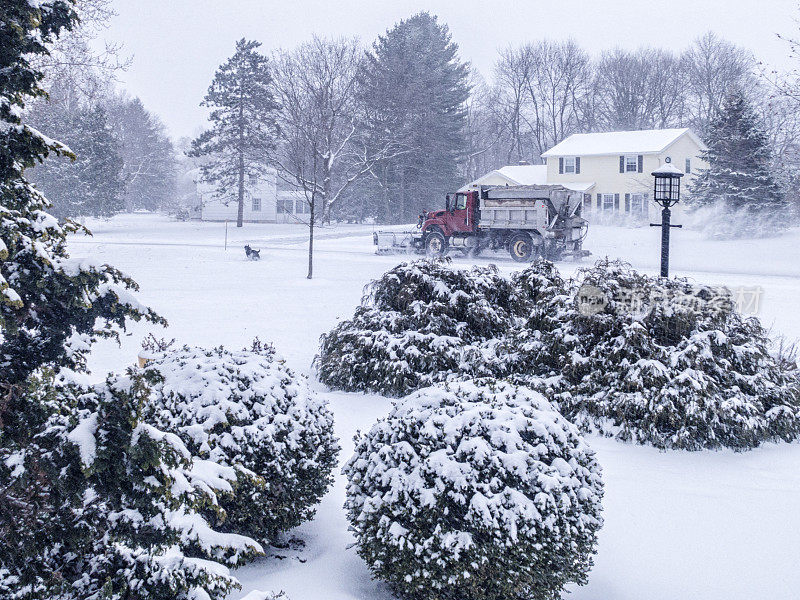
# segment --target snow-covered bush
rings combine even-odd
[[[227,562],[264,552],[259,544],[248,537],[214,531],[198,509],[216,502],[216,492],[226,489],[235,478],[234,469],[195,457],[178,437],[148,424],[141,415],[150,393],[139,377],[110,377],[100,385],[57,384],[47,376],[30,384],[28,403],[42,408],[39,416],[17,415],[14,406],[3,415],[9,419],[44,417],[34,439],[9,439],[13,431],[4,427],[0,464],[5,488],[0,528],[4,539],[0,553],[0,585],[4,598],[27,599],[39,598],[124,600],[129,598],[163,600],[178,598],[222,599],[238,584],[222,563],[206,558],[212,556]]]
[[[605,260],[580,271],[569,284],[569,295],[552,296],[550,301],[536,305],[527,324],[506,347],[510,357],[509,371],[557,401],[563,414],[584,429],[597,429],[606,434],[663,448],[696,449],[722,447],[750,449],[767,440],[793,440],[800,432],[800,391],[797,367],[772,356],[770,338],[756,318],[745,318],[735,310],[731,294],[725,290],[695,285],[682,278],[663,279],[638,273],[624,263]]]
[[[489,375],[494,372],[496,339],[514,327],[517,320],[527,314],[529,298],[499,273],[493,265],[466,270],[452,267],[448,260],[421,260],[400,264],[369,285],[366,294],[352,319],[343,322],[322,337],[320,353],[315,361],[321,381],[332,387],[352,391],[374,391],[396,396],[449,378],[453,375],[469,377]]]
[[[529,389],[489,379],[440,384],[417,392],[398,402],[387,418],[379,421],[357,441],[356,452],[343,469],[348,479],[346,510],[357,539],[358,550],[376,577],[386,580],[400,597],[437,600],[554,599],[568,582],[585,583],[602,521],[600,514],[603,489],[599,465],[576,428],[565,420],[541,395]]]
[[[311,518],[317,504],[332,482],[332,473],[339,447],[333,432],[333,417],[326,404],[311,392],[305,378],[294,373],[276,355],[272,347],[257,344],[252,351],[229,351],[222,348],[206,349],[184,347],[178,350],[168,350],[144,369],[143,375],[152,389],[147,417],[157,426],[177,435],[193,454],[236,470],[230,492],[218,494],[218,506],[210,507],[206,514],[216,529],[246,535],[264,543],[272,543],[277,535]]]

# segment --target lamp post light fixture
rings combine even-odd
[[[662,227],[661,246],[661,277],[668,277],[669,265],[669,252],[670,230],[673,226],[680,229],[681,225],[674,225],[670,224],[671,214],[671,207],[678,203],[680,196],[680,181],[684,174],[670,163],[666,163],[651,173],[655,179],[654,190],[654,201],[662,207],[662,223],[650,223],[651,227]]]

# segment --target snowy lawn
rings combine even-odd
[[[767,446],[751,452],[662,452],[599,438],[589,438],[605,471],[606,493],[598,556],[587,587],[574,589],[575,600],[606,598],[635,600],[797,598],[800,581],[800,444]],[[320,336],[342,318],[349,318],[362,295],[363,286],[406,257],[374,255],[370,226],[340,226],[318,230],[314,280],[306,280],[306,228],[300,225],[246,225],[240,230],[228,225],[228,250],[224,251],[225,227],[218,223],[175,222],[159,215],[123,215],[107,222],[88,222],[95,237],[72,236],[69,249],[74,256],[91,256],[123,269],[141,284],[140,298],[169,320],[170,328],[154,334],[190,344],[242,348],[255,337],[272,342],[295,370],[309,374]],[[292,600],[391,599],[386,588],[372,579],[353,548],[344,513],[344,479],[337,473],[336,485],[324,499],[314,521],[299,527],[295,535],[306,542],[305,549],[277,551],[283,558],[266,558],[237,571],[244,587],[234,600],[253,590],[285,590]],[[765,324],[792,340],[800,339],[800,229],[772,240],[709,242],[686,230],[673,231],[672,272],[705,283],[761,290],[760,315]],[[596,255],[623,258],[638,268],[655,274],[659,265],[658,230],[591,226],[585,247]],[[380,396],[329,392],[315,384],[331,403],[343,449],[342,462],[353,450],[352,436],[388,412],[392,400]],[[97,345],[89,364],[98,378],[108,371],[120,371],[134,362],[142,339],[153,327],[135,324],[119,349],[107,341]],[[496,263],[504,274],[521,268],[503,254],[475,260]],[[260,262],[245,261],[243,244],[262,249]],[[558,264],[564,275],[574,271],[575,263]],[[466,265],[471,261],[458,257],[453,262]]]

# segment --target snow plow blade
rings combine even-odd
[[[373,240],[376,247],[376,254],[387,254],[417,252],[421,251],[422,247],[422,234],[418,231],[397,232],[393,231],[378,231],[373,233]]]

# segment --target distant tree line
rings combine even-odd
[[[74,158],[52,155],[26,174],[53,204],[52,212],[59,217],[110,216],[119,212],[142,209],[172,210],[176,199],[176,180],[178,167],[173,145],[160,118],[146,109],[141,101],[115,89],[115,74],[127,64],[118,46],[108,45],[97,51],[98,44],[91,44],[114,14],[110,0],[80,0],[75,6],[81,22],[52,44],[49,54],[35,57],[34,64],[44,73],[47,96],[30,103],[27,116],[30,124],[45,134],[68,145],[74,154]]]
[[[541,153],[574,133],[688,126],[705,139],[729,94],[741,92],[751,105],[769,146],[765,162],[776,181],[792,196],[800,167],[797,142],[800,125],[795,99],[777,89],[759,72],[760,66],[750,52],[708,32],[681,52],[652,48],[610,50],[593,59],[576,41],[545,41],[502,49],[488,81],[462,59],[446,25],[424,11],[398,23],[365,50],[356,39],[313,39],[293,50],[277,52],[265,66],[272,75],[280,134],[272,160],[286,181],[307,193],[319,221],[375,219],[380,222],[413,222],[421,210],[440,206],[445,193],[493,169],[509,164],[541,163]]]
[[[768,147],[759,159],[790,203],[798,204],[800,113],[797,109],[797,85],[775,85],[750,52],[708,32],[680,52],[657,48],[611,49],[594,58],[574,40],[533,42],[501,49],[488,79],[461,58],[447,26],[429,13],[422,12],[399,22],[367,47],[355,39],[314,37],[292,49],[262,55],[259,43],[241,39],[233,56],[219,70],[203,102],[212,111],[212,128],[186,148],[193,158],[180,166],[161,122],[139,102],[113,91],[113,73],[125,64],[114,47],[97,54],[88,43],[112,12],[108,0],[82,0],[83,24],[60,41],[44,65],[51,99],[36,102],[30,120],[45,133],[66,141],[78,155],[73,165],[65,158],[49,159],[30,174],[53,202],[59,216],[104,215],[135,209],[171,210],[180,202],[175,171],[198,167],[223,200],[243,205],[254,177],[268,167],[277,167],[281,186],[301,191],[308,206],[299,218],[311,226],[335,219],[391,223],[414,222],[421,211],[441,206],[444,194],[491,170],[508,164],[541,163],[541,153],[574,133],[689,126],[705,140],[713,136],[712,126],[729,94],[742,92]]]

